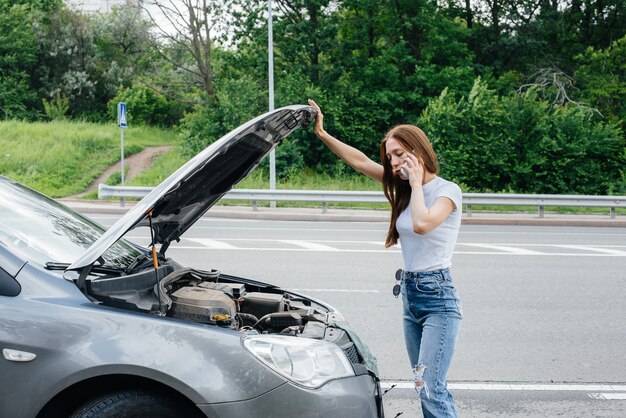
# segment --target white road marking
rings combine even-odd
[[[278,231],[288,231],[293,233],[302,231],[313,232],[348,232],[352,233],[357,232],[364,232],[380,234],[386,232],[382,229],[358,229],[336,228],[303,228],[283,227],[285,228],[277,227],[235,227],[226,226],[228,227],[212,226],[193,226],[194,231],[203,229],[207,230],[225,230],[229,231],[234,230],[245,230]]]
[[[335,240],[290,240],[259,238],[222,238],[218,239],[198,238],[182,238],[199,244],[202,246],[189,246],[172,244],[171,248],[182,250],[207,250],[272,251],[301,252],[305,251],[326,252],[362,253],[398,253],[401,249],[400,243],[385,250],[383,241]],[[458,242],[454,255],[493,255],[516,256],[554,256],[577,257],[626,257],[626,246],[614,245],[574,245],[552,244],[466,243]],[[292,248],[288,247],[282,248],[237,246],[227,242],[261,242],[282,243],[295,246],[300,248]],[[378,249],[356,248],[338,248],[338,246],[346,244],[363,245],[372,245]],[[552,249],[571,249],[575,252],[546,252],[526,247]],[[129,236],[128,239],[148,245],[145,236]],[[464,246],[469,247],[482,248],[495,251],[468,251],[458,250]]]
[[[277,241],[301,247],[307,249],[315,251],[336,251],[336,248],[320,244],[311,241],[293,240],[279,240]]]
[[[361,241],[361,243],[364,243],[372,245],[380,246],[384,248],[385,241]],[[394,247],[401,248],[401,245],[399,241]]]
[[[355,253],[400,253],[400,249],[371,250],[363,249],[350,249],[314,250],[303,248],[270,248],[248,247],[233,247],[235,246],[225,247],[229,245],[224,243],[224,247],[217,248],[213,247],[171,245],[170,250],[206,250],[210,249],[248,251],[267,251],[290,252],[311,252],[313,251],[320,252]],[[454,255],[484,255],[507,256],[554,256],[577,257],[619,257],[619,255],[609,254],[595,254],[573,253],[540,253],[534,254],[479,251],[474,252],[468,251],[455,251]]]
[[[515,256],[519,255],[526,256],[554,256],[577,257],[618,257],[621,255],[611,254],[603,254],[595,253],[597,254],[575,253],[544,253],[538,252],[534,254],[528,253],[508,253],[498,252],[476,251],[455,251],[454,254],[471,255],[500,255]]]
[[[609,237],[611,236],[624,237],[624,234],[616,233],[594,233],[572,232],[554,232],[532,231],[519,231],[515,230],[505,231],[488,231],[468,230],[466,226],[462,226],[459,231],[459,235],[469,234],[484,235],[513,235],[520,236],[518,235],[540,236],[552,236],[552,235],[560,237],[569,235],[582,236],[594,236]]]
[[[231,244],[228,244],[218,240],[209,239],[205,238],[186,238],[191,241],[199,243],[208,248],[213,249],[223,249],[234,250],[239,249]]]
[[[338,222],[318,221],[307,222],[305,221],[279,221],[282,222],[290,222],[290,224],[300,223],[319,224],[329,225],[329,228],[300,228],[296,226],[290,227],[276,227],[270,226],[266,227],[248,226],[223,226],[218,224],[223,223],[248,223],[277,222],[248,219],[208,218],[200,218],[193,229],[230,230],[257,230],[280,231],[321,231],[344,232],[375,232],[377,233],[386,232],[387,228],[387,223],[359,222],[349,222],[353,224],[379,228],[365,229],[343,228],[333,228]],[[519,231],[520,226],[513,226],[510,231],[481,231],[469,229],[469,226],[462,226],[459,232],[459,236],[472,234],[479,235],[513,235],[517,236],[521,235],[536,236],[556,236],[560,237],[573,235],[576,236],[591,236],[610,237],[614,236],[623,238],[625,234],[617,233],[560,232],[530,231]],[[120,216],[108,215],[87,216],[93,220],[118,220]],[[219,225],[213,226],[201,226],[200,222],[216,223]]]
[[[521,248],[502,245],[498,245],[477,243],[458,243],[461,245],[470,246],[489,249],[496,250],[507,253],[510,253],[518,255],[539,255],[543,253],[535,251]]]
[[[617,250],[609,248],[602,248],[593,246],[573,245],[554,245],[557,247],[565,248],[569,248],[584,251],[594,251],[602,253],[622,256],[626,256],[626,251]]]
[[[320,289],[301,288],[297,289],[289,289],[294,291],[311,292],[337,292],[354,293],[352,292],[359,293],[381,293],[377,290],[367,289]]]
[[[594,399],[607,400],[626,400],[626,393],[589,393],[589,396]]]
[[[297,243],[303,242],[310,243],[322,243],[359,244],[369,244],[381,246],[384,245],[384,241],[370,241],[348,240],[289,240],[277,239],[255,238],[220,238],[220,240],[227,241],[243,241],[266,242],[286,242],[298,245]]]
[[[477,245],[483,245],[506,246],[511,246],[534,247],[562,247],[569,248],[567,247],[576,248],[584,247],[593,248],[622,248],[626,250],[626,245],[605,245],[601,244],[591,245],[572,245],[553,243],[466,243],[459,240],[458,244]]]
[[[243,251],[271,251],[294,252],[332,252],[355,253],[401,253],[397,250],[377,250],[355,249],[338,249],[334,248],[329,250],[324,250],[320,249],[314,250],[307,248],[269,248],[247,247],[233,247],[231,248],[218,248],[223,249]],[[169,250],[176,250],[180,249],[191,250],[201,250],[214,249],[197,246],[196,247],[186,246],[172,245]]]
[[[611,392],[626,391],[626,385],[594,384],[536,384],[514,383],[471,382],[473,383],[449,383],[448,386],[450,390],[473,390],[496,391],[576,391],[599,392]],[[414,382],[410,381],[398,381],[382,380],[381,387],[385,390],[394,385],[399,389],[414,389]]]

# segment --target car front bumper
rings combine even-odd
[[[202,404],[197,406],[208,417],[223,418],[236,417],[263,418],[291,418],[295,416],[306,418],[383,418],[382,395],[379,383],[371,376],[367,374],[332,381],[317,389],[309,389],[287,383],[256,398],[243,401],[214,404]]]

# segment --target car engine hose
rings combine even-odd
[[[247,326],[254,326],[259,320],[256,316],[252,314],[244,313],[239,312],[236,316],[240,325],[240,327]]]
[[[291,326],[302,325],[303,321],[302,317],[299,313],[293,312],[280,312],[264,315],[260,320],[255,323],[254,328],[257,328],[261,330],[267,330],[271,328],[278,329],[283,329]]]

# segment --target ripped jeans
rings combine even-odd
[[[416,389],[420,395],[423,414],[425,418],[438,417],[458,417],[452,395],[448,390],[446,376],[453,355],[462,318],[461,304],[456,291],[452,284],[450,268],[427,272],[402,272],[403,323],[406,344],[409,357],[416,378]]]

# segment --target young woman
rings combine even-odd
[[[356,170],[381,183],[385,194],[391,205],[391,218],[385,246],[389,247],[401,240],[404,268],[399,271],[403,304],[403,322],[406,346],[415,378],[416,391],[420,396],[424,417],[457,417],[453,398],[447,387],[446,375],[454,352],[462,316],[460,300],[453,285],[450,271],[452,255],[461,221],[462,206],[462,193],[457,185],[438,176],[438,160],[428,139],[419,127],[408,125],[399,125],[391,129],[383,139],[380,146],[381,164],[374,162],[363,153],[328,134],[323,128],[323,115],[318,105],[310,99],[308,103],[318,111],[314,132],[333,152]]]

